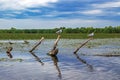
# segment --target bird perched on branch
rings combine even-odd
[[[88,33],[88,37],[93,37],[94,36],[94,32],[93,32],[89,34]]]
[[[60,34],[62,33],[62,32],[61,28],[60,30],[59,30],[55,33]]]

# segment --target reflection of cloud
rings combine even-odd
[[[32,8],[42,6],[48,6],[48,3],[54,3],[58,1],[59,0],[0,0],[0,9],[3,10],[23,10],[27,8]]]

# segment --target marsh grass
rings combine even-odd
[[[45,39],[55,39],[57,36],[57,34],[55,34],[49,33],[51,34],[48,33],[44,34],[46,33],[42,34],[40,34],[36,33],[38,34],[31,33],[27,34],[29,33],[1,33],[0,35],[0,39],[3,40],[16,39],[16,40],[19,39],[19,40],[22,39],[20,40],[25,39],[40,39],[41,37],[45,37]],[[67,39],[83,39],[87,38],[87,34],[86,33],[82,34],[84,33],[74,34],[76,33],[64,34],[65,33],[61,34],[62,36],[62,38]],[[117,33],[112,34],[100,33],[96,33],[94,37],[95,38],[120,38],[120,34],[115,34]]]

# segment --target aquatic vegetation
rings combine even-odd
[[[0,58],[0,63],[1,61],[4,62],[22,62],[24,60],[22,59],[14,59],[4,58]]]

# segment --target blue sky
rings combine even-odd
[[[120,24],[120,0],[0,0],[0,29],[9,29],[12,27],[18,28],[21,29],[37,29],[62,27],[69,27],[73,28],[78,27],[89,27],[94,26],[92,27],[97,27],[114,26],[119,26]]]

